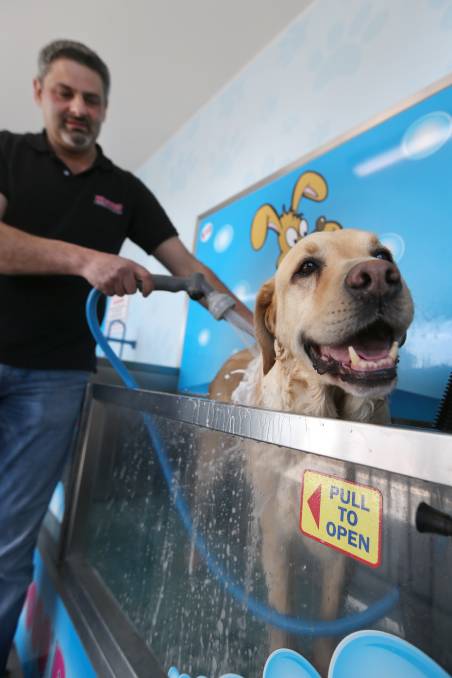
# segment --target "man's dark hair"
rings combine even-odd
[[[105,98],[107,103],[110,87],[110,76],[109,69],[101,58],[92,50],[83,44],[75,41],[67,40],[57,40],[50,43],[41,49],[38,59],[38,78],[42,81],[48,72],[52,63],[57,59],[66,58],[77,62],[91,69],[98,73],[102,80]]]

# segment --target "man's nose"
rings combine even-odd
[[[69,109],[72,114],[76,117],[82,117],[86,115],[87,111],[87,106],[85,101],[83,95],[79,94],[74,94],[71,100]]]

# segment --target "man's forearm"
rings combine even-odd
[[[87,262],[89,250],[79,246],[61,241],[48,239],[32,235],[0,222],[0,273],[8,275],[33,274],[55,274],[80,275]]]
[[[0,274],[9,275],[71,275],[84,277],[93,287],[108,295],[117,295],[132,294],[136,292],[139,284],[143,295],[147,296],[153,289],[153,277],[146,268],[124,257],[95,250],[62,241],[33,236],[0,221]]]

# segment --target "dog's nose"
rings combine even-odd
[[[379,259],[372,259],[355,265],[349,272],[345,279],[345,285],[347,289],[353,296],[361,298],[392,298],[401,288],[401,276],[396,266],[390,261]]]

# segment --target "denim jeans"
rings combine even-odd
[[[0,676],[2,676],[28,586],[32,578],[33,568],[32,561],[40,527],[55,487],[68,460],[77,425],[86,384],[89,376],[88,372],[69,370],[28,370],[0,364]]]

